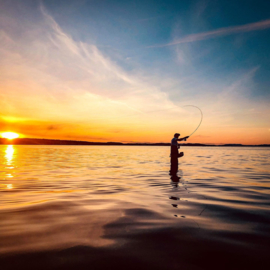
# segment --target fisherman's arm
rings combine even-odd
[[[184,137],[176,140],[179,141],[187,141],[185,140],[189,138],[189,136],[185,136],[187,137]]]

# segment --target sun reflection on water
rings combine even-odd
[[[15,149],[13,146],[14,145],[8,145],[5,151],[5,155],[7,167],[6,168],[11,169],[15,168],[11,166],[13,162]],[[11,190],[9,189],[13,189],[13,184],[4,184],[6,185],[6,189]],[[12,171],[8,172],[10,173],[6,173],[6,177],[9,178],[13,178],[13,176],[10,172]]]
[[[7,188],[6,186],[7,189],[12,189],[13,187],[13,185],[11,184],[7,184]]]
[[[7,165],[11,165],[13,158],[13,157],[15,150],[13,146],[14,145],[8,145],[5,151],[6,155],[5,156],[7,163]]]

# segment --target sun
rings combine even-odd
[[[1,134],[2,138],[5,138],[11,140],[19,137],[19,134],[12,132],[5,132]]]

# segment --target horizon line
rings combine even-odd
[[[36,140],[53,141],[72,142],[98,144],[102,144],[107,145],[112,144],[131,145],[133,144],[138,145],[143,145],[141,144],[148,145],[152,145],[163,144],[170,145],[170,142],[158,142],[154,143],[144,142],[111,142],[99,142],[91,141],[71,140],[54,139],[36,138],[15,138],[11,140],[6,138],[0,138],[2,142],[3,140],[9,142],[8,144],[4,144],[0,142],[1,145],[12,145],[13,140],[14,141],[21,140]],[[231,143],[218,144],[210,143],[179,143],[180,145],[187,146],[197,145],[208,146],[234,146],[270,146],[270,144],[264,143],[266,144],[251,144]],[[56,145],[54,144],[45,144],[48,145]],[[34,144],[30,144],[28,145],[32,145]],[[66,144],[61,144],[64,145]]]

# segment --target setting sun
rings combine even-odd
[[[19,134],[12,132],[5,132],[1,134],[2,138],[5,138],[11,140],[19,137]]]

